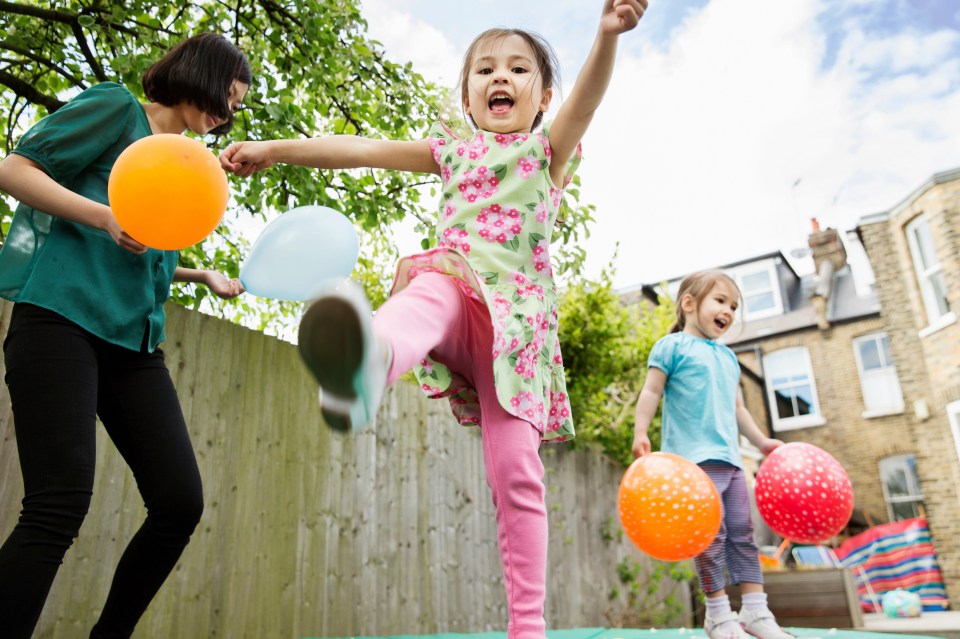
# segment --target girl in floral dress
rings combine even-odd
[[[571,94],[551,122],[538,129],[558,83],[555,54],[538,35],[514,29],[494,29],[478,35],[466,53],[460,81],[463,109],[476,132],[462,139],[442,123],[436,124],[425,139],[414,141],[376,140],[344,135],[313,139],[234,143],[220,155],[224,168],[244,177],[278,162],[326,169],[368,167],[440,174],[443,190],[438,212],[436,249],[400,260],[391,297],[371,320],[369,306],[357,287],[342,287],[314,300],[300,323],[299,346],[305,362],[320,384],[322,413],[330,426],[342,430],[361,428],[374,418],[384,387],[413,367],[424,391],[432,397],[447,397],[460,424],[480,424],[486,475],[495,507],[509,618],[509,639],[543,639],[547,548],[547,515],[539,446],[542,441],[560,442],[574,435],[557,334],[558,299],[550,262],[550,241],[563,190],[580,160],[579,144],[607,88],[612,73],[619,34],[634,28],[647,7],[647,0],[605,0],[596,39]]]

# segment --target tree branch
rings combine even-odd
[[[0,71],[0,84],[7,86],[17,94],[32,103],[41,105],[47,108],[49,113],[53,113],[67,103],[52,96],[48,96],[39,92],[30,84],[4,71]]]
[[[39,7],[4,1],[0,1],[0,11],[21,15],[39,18],[43,20],[73,25],[76,24],[80,14],[55,10],[56,9],[46,9]],[[137,36],[138,32],[120,24],[103,21],[112,28],[130,35]],[[95,11],[102,15],[108,14],[106,11],[96,8]]]
[[[87,88],[82,79],[72,74],[67,70],[48,59],[41,56],[37,55],[30,51],[10,44],[0,40],[0,48],[2,48],[17,53],[46,66],[51,68],[77,86],[83,89]]]
[[[267,13],[269,17],[273,20],[275,15],[280,18],[285,18],[298,27],[302,28],[302,23],[296,16],[277,3],[272,0],[262,0],[258,3]],[[283,19],[276,19],[275,21],[284,26],[289,26],[284,24]]]
[[[78,18],[76,14],[38,7],[3,1],[0,1],[0,11],[21,15],[40,18],[44,20],[67,23],[72,23]]]
[[[74,22],[70,25],[80,49],[95,75],[100,82],[108,81],[108,78],[98,60],[89,47],[84,33],[82,28],[78,22]]]
[[[11,115],[12,117],[8,134],[8,143],[14,132],[14,125],[19,122],[21,117],[30,105],[30,102],[25,99],[22,99],[22,104],[16,112],[14,116],[13,112],[16,102],[22,98],[18,95],[11,104]],[[8,150],[12,150],[13,146],[10,146]]]

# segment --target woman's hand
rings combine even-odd
[[[147,247],[139,243],[130,236],[122,229],[110,210],[107,207],[107,212],[100,227],[107,232],[118,246],[132,253],[139,255],[147,252]]]
[[[213,293],[222,299],[233,299],[246,291],[239,279],[235,278],[229,279],[223,275],[215,271],[205,271],[204,282]]]

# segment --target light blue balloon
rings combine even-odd
[[[267,225],[255,242],[241,268],[240,279],[247,291],[257,296],[283,300],[298,301],[311,299],[330,280],[347,278],[353,270],[359,254],[359,242],[356,230],[348,218],[338,211],[322,206],[302,206],[282,214]]]

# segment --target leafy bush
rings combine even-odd
[[[635,407],[646,373],[646,361],[653,344],[666,333],[674,318],[674,305],[668,302],[655,306],[647,301],[626,305],[612,284],[613,266],[607,266],[596,281],[583,280],[565,290],[560,303],[560,338],[577,436],[572,442],[575,447],[597,447],[611,458],[627,465],[633,460],[632,446]],[[649,433],[654,450],[659,449],[660,421],[659,415],[651,425]]]

